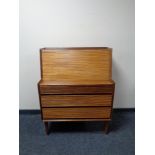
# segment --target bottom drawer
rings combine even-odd
[[[42,111],[43,115],[43,119],[57,119],[74,118],[93,118],[91,119],[96,118],[110,118],[111,114],[111,107],[79,107],[77,108],[43,108]]]

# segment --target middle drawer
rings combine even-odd
[[[112,106],[112,95],[41,95],[41,106],[44,107],[63,107],[68,106],[66,107],[71,106]]]

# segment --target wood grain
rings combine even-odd
[[[45,128],[48,128],[47,122],[52,121],[110,121],[112,117],[112,112],[114,95],[115,83],[112,79],[112,49],[107,47],[81,47],[79,48],[75,47],[70,48],[44,48],[40,50],[40,61],[41,75],[41,79],[38,84],[38,89],[40,100],[40,104],[42,119],[45,123]],[[109,125],[105,125],[105,130],[107,131]]]
[[[111,93],[111,94],[113,93],[113,89],[114,85],[113,84],[111,85],[40,85],[40,93],[43,94],[96,94]]]
[[[68,122],[75,121],[73,122],[84,121],[111,121],[111,118],[92,118],[94,119],[90,118],[71,118],[59,119],[53,118],[55,119],[51,119],[47,118],[49,119],[43,119],[43,122]]]
[[[70,82],[75,83],[77,82],[81,84],[101,84],[103,81],[111,79],[111,74],[112,54],[111,49],[106,48],[104,49],[96,49],[92,48],[94,49],[65,49],[67,50],[59,49],[42,49],[41,55],[42,65],[42,79],[44,80],[55,81]]]
[[[69,107],[80,106],[112,106],[112,95],[42,95],[41,97],[41,101],[42,107],[67,107],[71,106]]]
[[[98,84],[97,83],[95,84],[90,84],[86,82],[86,83],[81,84],[80,81],[73,81],[75,82],[71,81],[67,81],[61,80],[60,81],[57,79],[51,81],[49,80],[45,80],[41,79],[39,82],[39,85],[42,86],[49,86],[54,85],[55,86],[59,85],[68,86],[73,85],[78,86],[76,85],[80,86],[78,85],[83,86],[88,86],[92,85],[90,86],[103,85],[111,85],[116,83],[112,80],[111,79],[107,80],[103,80],[102,83]]]
[[[60,119],[69,118],[93,118],[91,119],[96,118],[110,118],[111,108],[112,107],[85,107],[71,108],[67,107],[69,108],[44,108],[42,109],[43,113],[43,119],[52,119],[56,118]]]

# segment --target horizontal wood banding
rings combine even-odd
[[[73,122],[84,121],[109,121],[112,119],[110,118],[94,118],[96,119],[92,118],[94,119],[90,118],[86,119],[87,118],[75,118],[73,119],[45,119],[42,121],[47,122],[51,122],[49,121],[54,122],[68,122],[75,121]]]
[[[59,107],[66,106],[64,107],[69,106],[112,106],[112,95],[42,95],[41,97],[41,101],[42,107]]]
[[[93,118],[91,119],[96,118],[110,118],[111,111],[111,107],[80,107],[78,108],[44,108],[42,109],[43,115],[43,119],[51,119],[58,118],[56,119],[72,118]]]
[[[41,52],[42,74],[42,78],[45,80],[50,80],[52,81],[56,79],[62,80],[70,82],[71,81],[80,81],[81,83],[85,83],[88,81],[95,84],[97,82],[102,82],[102,81],[111,79],[111,75],[112,55],[112,50],[108,48],[95,49],[88,48],[90,49],[65,49],[67,50],[61,49],[42,49]]]
[[[82,85],[84,86],[76,85],[50,85],[52,86],[48,85],[46,87],[45,85],[41,85],[39,86],[40,90],[40,94],[95,94],[112,93],[113,91],[114,86],[113,84],[111,85]]]
[[[42,51],[51,52],[51,50],[62,50],[60,51],[64,50],[62,51],[69,50],[86,50],[91,49],[89,50],[96,49],[94,50],[100,49],[104,49],[102,50],[107,49],[113,50],[111,49],[113,48],[105,47],[47,47],[39,49]]]

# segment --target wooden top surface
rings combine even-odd
[[[93,48],[47,48],[41,49],[40,55],[41,57],[41,74],[43,83],[48,83],[56,85],[73,85],[75,84],[79,85],[88,84],[101,84],[110,83],[112,75],[112,50],[111,48],[95,47]]]

